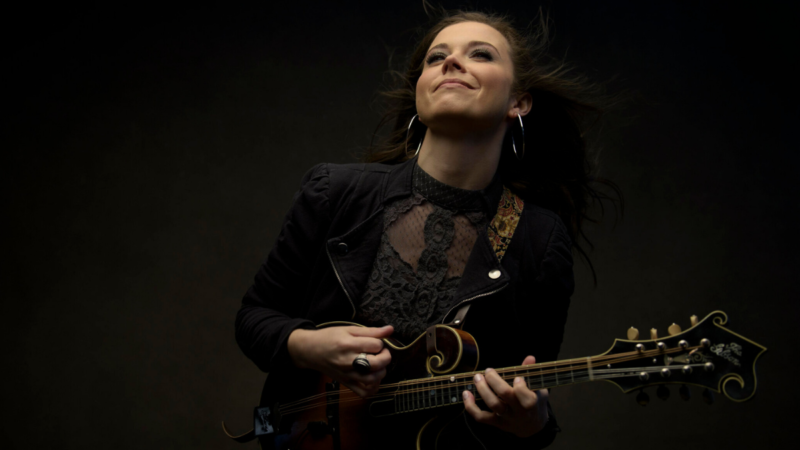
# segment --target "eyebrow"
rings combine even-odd
[[[468,43],[467,48],[469,48],[482,45],[486,45],[494,49],[499,56],[500,54],[499,50],[493,45],[487,42],[481,41],[472,41]],[[442,43],[430,48],[426,55],[431,54],[429,53],[435,49],[443,48],[445,49],[449,49],[449,45],[446,43]]]

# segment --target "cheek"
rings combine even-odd
[[[424,109],[429,102],[428,96],[430,89],[429,89],[433,78],[435,78],[435,74],[430,73],[430,71],[424,71],[421,75],[417,82],[416,87],[416,104],[418,113],[422,109]]]
[[[423,94],[427,92],[431,81],[430,80],[433,75],[428,71],[423,71],[423,72],[417,82],[416,87],[416,92],[418,97]]]

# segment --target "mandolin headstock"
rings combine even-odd
[[[630,339],[625,340],[617,339],[609,351],[592,359],[594,376],[615,383],[625,392],[651,386],[669,383],[696,385],[724,394],[732,400],[739,402],[746,401],[754,395],[757,383],[755,369],[756,361],[766,348],[726,328],[728,317],[723,311],[715,311],[683,332],[676,327],[671,329],[674,333],[667,337],[646,340]],[[597,365],[607,361],[608,365]],[[634,338],[638,332],[632,334]]]

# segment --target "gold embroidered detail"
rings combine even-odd
[[[519,222],[524,205],[524,201],[504,186],[502,196],[499,203],[497,213],[490,224],[487,232],[489,240],[499,260],[501,261],[510,243],[516,228]]]

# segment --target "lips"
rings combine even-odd
[[[444,79],[441,83],[439,83],[434,91],[439,89],[442,85],[453,83],[462,85],[470,89],[474,89],[474,87],[466,82],[462,80],[455,78]]]

